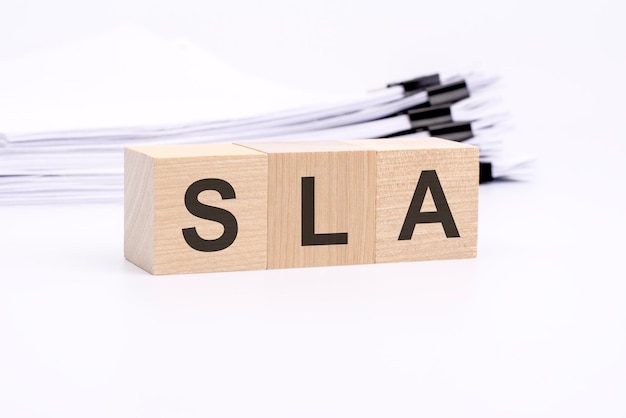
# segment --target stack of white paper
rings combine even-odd
[[[164,40],[133,27],[124,27],[93,38],[46,53],[22,57],[0,65],[0,116],[0,203],[20,203],[65,201],[121,201],[123,192],[123,147],[131,145],[276,140],[378,138],[404,133],[419,136],[428,132],[409,133],[415,124],[406,110],[432,106],[428,91],[409,92],[399,85],[349,98],[339,98],[327,92],[323,94],[295,90],[264,82],[234,70],[189,42]],[[492,163],[499,152],[505,117],[492,97],[493,80],[475,75],[464,78],[471,97],[449,106],[453,121],[472,121],[473,138],[467,140],[481,147],[481,158]],[[457,81],[459,76],[443,78],[443,83]]]

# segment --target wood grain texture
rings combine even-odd
[[[478,180],[478,148],[438,138],[408,139],[357,140],[345,142],[376,151],[376,255],[376,263],[476,257],[477,251]],[[441,223],[416,224],[411,240],[399,240],[399,235],[413,197],[421,172],[435,169],[460,236],[447,238]],[[436,211],[431,194],[427,193],[420,212]]]
[[[154,248],[154,209],[153,186],[154,160],[148,156],[132,149],[126,148],[124,160],[124,252],[125,258],[140,267],[150,272],[153,272]]]
[[[135,147],[126,152],[141,154],[152,161],[153,169],[152,179],[153,199],[153,258],[151,268],[146,268],[144,262],[136,264],[154,274],[169,274],[263,269],[267,267],[267,195],[268,161],[265,154],[232,144],[213,144],[209,145],[192,145]],[[217,191],[207,190],[198,195],[198,199],[202,204],[222,208],[233,214],[237,221],[238,233],[233,243],[223,250],[211,252],[198,251],[190,246],[183,237],[182,229],[195,228],[198,235],[207,240],[219,238],[225,229],[221,223],[197,217],[191,214],[185,205],[185,194],[190,185],[201,179],[223,179],[233,187],[236,197],[232,199],[223,199]],[[126,176],[137,177],[127,170]],[[132,206],[133,201],[126,202]],[[150,187],[148,182],[144,187]]]
[[[368,263],[374,263],[375,213],[375,154],[359,147],[338,141],[257,143],[240,144],[267,153],[269,162],[268,225],[268,268],[281,268],[323,266]],[[302,245],[302,177],[314,177],[315,215],[314,223],[315,233],[347,233],[348,244],[316,245]]]
[[[477,240],[478,183],[478,150],[474,147],[436,138],[403,139],[196,145],[132,147],[125,150],[125,258],[154,274],[168,274],[357,264],[475,257]],[[228,183],[234,196],[225,196],[210,188],[198,189],[194,195],[197,200],[196,207],[226,211],[232,218],[238,234],[224,248],[201,251],[187,240],[182,232],[192,230],[200,243],[216,239],[232,228],[210,216],[202,216],[185,204],[185,195],[190,186],[207,180]],[[454,235],[439,218],[443,200],[453,225]],[[411,222],[406,222],[408,212],[419,215]],[[429,186],[421,180],[430,176]],[[331,236],[337,241],[324,241]]]

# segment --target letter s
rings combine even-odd
[[[220,251],[229,247],[235,241],[238,231],[238,226],[237,221],[232,213],[224,209],[203,204],[197,199],[201,192],[209,190],[217,191],[221,195],[222,199],[232,199],[236,198],[234,188],[227,182],[220,179],[211,178],[199,180],[190,185],[185,194],[185,206],[190,213],[197,217],[208,220],[211,220],[222,224],[224,228],[223,234],[219,238],[207,240],[199,236],[195,227],[182,229],[183,236],[188,245],[195,250],[205,252],[213,252]]]

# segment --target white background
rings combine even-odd
[[[625,227],[623,103],[626,64],[622,6],[617,2],[386,1],[246,2],[176,1],[3,1],[0,7],[0,61],[36,52],[131,22],[164,36],[189,38],[241,71],[295,88],[319,91],[366,89],[432,71],[462,68],[480,68],[503,76],[503,94],[515,117],[519,141],[511,146],[537,156],[536,180],[481,185],[478,259],[468,260],[182,276],[152,277],[125,261],[122,254],[123,207],[115,205],[0,206],[0,416],[13,417],[522,417],[626,417],[626,276],[623,265]]]

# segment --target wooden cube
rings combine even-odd
[[[267,211],[268,157],[263,153],[232,144],[215,144],[209,145],[152,146],[125,148],[125,257],[138,266],[154,274],[167,274],[259,269],[265,269],[267,265]]]
[[[267,154],[269,163],[268,200],[268,268],[282,268],[374,263],[375,225],[375,154],[358,146],[339,141],[318,142],[284,142],[240,144]]]
[[[376,153],[376,242],[375,263],[476,257],[477,248],[477,227],[479,170],[478,151],[476,147],[437,138],[410,138],[405,139],[354,140],[345,142],[372,150]]]
[[[206,272],[460,258],[476,257],[478,186],[478,150],[474,147],[435,138],[307,142],[297,142],[133,147],[125,150],[125,255],[127,259],[154,274]]]

